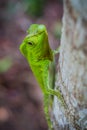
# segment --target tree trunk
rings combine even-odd
[[[56,83],[55,85],[56,89],[60,89],[61,92],[68,107],[68,109],[63,108],[60,103],[56,97],[54,98],[53,113],[54,117],[53,121],[54,127],[55,130],[86,130],[87,128],[87,0],[64,0],[64,9],[63,22],[62,35],[61,39],[60,52],[58,64],[58,70],[56,79]]]

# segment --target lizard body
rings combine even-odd
[[[53,62],[54,58],[54,53],[56,53],[59,51],[54,51],[50,48],[49,44],[47,31],[45,26],[44,25],[32,24],[28,30],[28,34],[24,39],[21,45],[20,46],[20,50],[21,52],[27,60],[33,72],[33,73],[37,80],[44,95],[44,110],[48,124],[48,126],[49,126],[51,130],[52,128],[52,127],[49,115],[49,95],[56,95],[61,102],[63,106],[64,104],[64,100],[59,90],[55,90],[50,87],[49,82],[49,76],[50,78],[49,71],[49,65]]]

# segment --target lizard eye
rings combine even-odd
[[[28,42],[29,45],[33,45],[33,43],[32,42]]]

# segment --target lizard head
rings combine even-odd
[[[48,36],[47,31],[45,26],[41,24],[41,25],[36,24],[32,24],[28,30],[27,29],[28,34],[24,39],[21,45],[20,46],[20,50],[23,55],[27,58],[29,59],[29,57],[33,59],[36,58],[38,60],[46,58],[50,60],[51,60],[53,59],[52,54],[52,52],[50,48],[48,40]]]

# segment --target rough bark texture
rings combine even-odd
[[[56,82],[56,90],[58,87],[63,95],[65,101],[68,106],[68,109],[64,109],[61,105],[57,98],[55,96],[53,109],[54,119],[54,126],[55,130],[86,130],[87,128],[87,0],[65,0],[64,3],[64,7],[63,24],[61,42],[61,46],[59,59],[58,66],[58,72]]]

